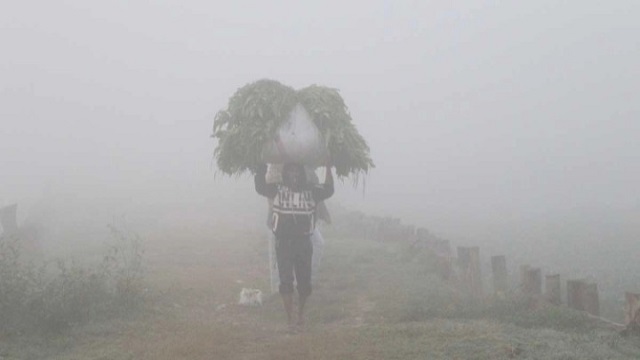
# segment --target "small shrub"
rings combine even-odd
[[[142,300],[142,250],[138,236],[110,226],[113,240],[101,262],[93,266],[82,266],[74,261],[57,260],[51,263],[37,264],[23,260],[20,253],[20,239],[13,237],[0,237],[0,332],[9,333],[40,330],[47,332],[59,332],[73,325],[107,317],[133,309]]]
[[[143,274],[142,260],[144,252],[141,245],[141,240],[138,235],[130,231],[123,230],[113,225],[110,225],[111,234],[115,241],[109,248],[108,253],[104,258],[103,264],[105,273],[107,272],[111,287],[115,290],[116,298],[119,304],[127,308],[137,305],[137,302],[141,299]]]

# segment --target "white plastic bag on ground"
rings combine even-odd
[[[301,104],[297,104],[290,114],[288,119],[279,128],[275,139],[267,143],[263,149],[262,153],[263,161],[269,163],[281,163],[294,162],[309,165],[319,165],[325,162],[328,153],[322,136],[306,109]]]
[[[257,306],[262,305],[262,291],[258,289],[242,288],[239,298],[238,304],[248,306]]]

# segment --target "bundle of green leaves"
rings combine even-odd
[[[266,143],[274,139],[280,126],[284,123],[297,103],[301,104],[311,116],[326,144],[338,177],[354,176],[356,180],[374,166],[369,153],[369,147],[354,125],[344,101],[336,89],[313,85],[297,91],[290,87],[273,80],[264,79],[242,86],[230,99],[227,109],[220,110],[215,117],[212,136],[218,141],[214,154],[218,167],[224,173],[230,175],[239,175],[247,171],[254,172],[261,159],[263,149]]]

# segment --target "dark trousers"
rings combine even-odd
[[[304,297],[308,296],[312,293],[311,280],[312,260],[313,248],[309,235],[288,236],[276,235],[276,254],[280,281],[279,290],[280,294],[288,294],[293,293],[294,287],[294,279],[297,285],[298,294]]]

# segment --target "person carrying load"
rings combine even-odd
[[[273,201],[272,210],[271,228],[276,238],[276,254],[280,283],[279,288],[287,318],[290,331],[301,329],[304,325],[304,308],[307,299],[312,291],[311,279],[313,250],[311,235],[315,229],[317,204],[331,197],[334,192],[334,184],[332,171],[330,166],[326,166],[326,174],[325,183],[314,185],[307,181],[304,166],[297,163],[286,163],[283,168],[282,175],[282,183],[271,184],[266,182],[267,164],[259,164],[255,177],[255,188],[257,193],[268,198]],[[293,303],[294,279],[298,293],[298,302],[297,321],[293,317]]]

